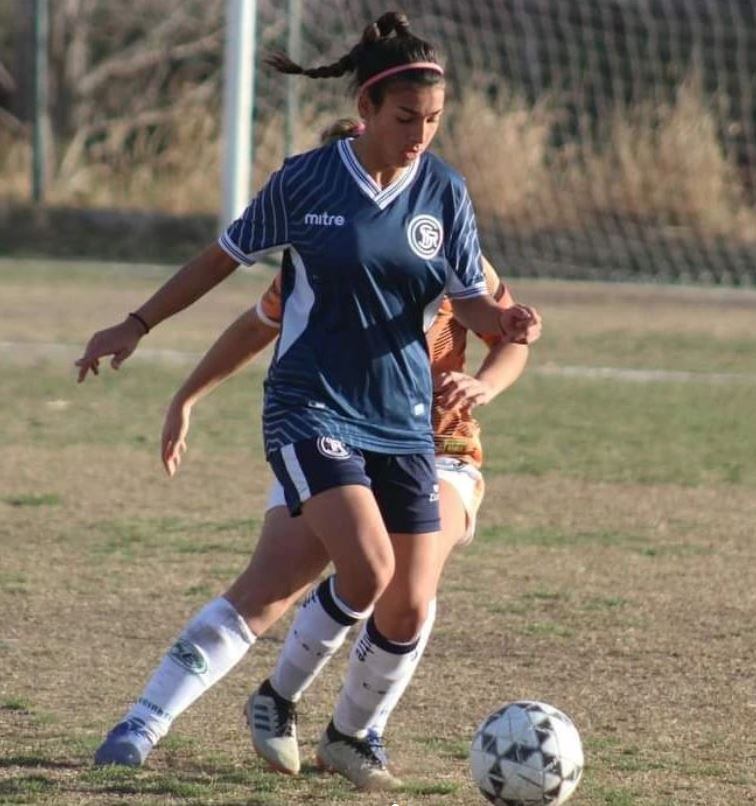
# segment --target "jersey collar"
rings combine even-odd
[[[346,168],[362,192],[369,198],[382,210],[384,209],[408,187],[412,184],[418,170],[421,157],[415,159],[401,175],[384,188],[380,188],[374,180],[363,168],[354,152],[351,137],[337,141],[338,153]]]

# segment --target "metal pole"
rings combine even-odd
[[[227,0],[224,81],[224,152],[222,205],[220,225],[221,230],[242,213],[249,200],[251,184],[252,142],[252,111],[253,107],[256,0]]]
[[[49,13],[48,0],[34,0],[34,79],[33,112],[32,169],[32,197],[35,204],[44,203],[48,167],[47,163],[49,127],[48,98],[48,55]]]
[[[285,144],[287,156],[297,148],[297,132],[299,116],[299,90],[300,82],[296,76],[289,76],[287,82],[287,106]],[[301,43],[302,9],[301,0],[288,0],[288,55],[294,62],[299,63],[301,59]]]

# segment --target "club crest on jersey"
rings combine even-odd
[[[409,244],[415,254],[424,259],[431,259],[437,255],[443,242],[443,228],[440,222],[432,216],[425,214],[421,214],[414,217],[410,222],[407,228],[407,235]]]
[[[317,448],[320,453],[327,458],[340,459],[348,459],[351,455],[351,450],[340,440],[330,437],[319,437],[317,440]]]

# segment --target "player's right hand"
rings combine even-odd
[[[541,318],[535,309],[521,304],[517,304],[501,310],[500,319],[500,326],[504,338],[509,341],[520,344],[528,344],[538,339],[541,333]]]
[[[173,477],[180,466],[183,456],[187,449],[186,437],[189,429],[191,410],[191,406],[184,405],[180,402],[172,401],[165,416],[161,439],[161,456],[164,467],[169,477]]]
[[[77,382],[83,382],[90,370],[94,375],[99,375],[99,359],[112,354],[111,367],[117,370],[120,366],[135,350],[144,332],[139,323],[132,318],[128,318],[119,324],[95,333],[89,341],[82,357],[74,363],[79,369]]]

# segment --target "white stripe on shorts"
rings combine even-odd
[[[281,457],[291,480],[297,491],[301,504],[311,497],[311,492],[306,478],[295,452],[293,444],[288,444],[280,449]]]

